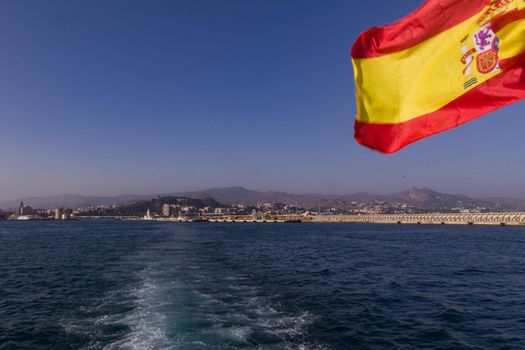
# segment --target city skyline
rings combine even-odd
[[[139,2],[94,1],[83,3],[68,2],[4,1],[0,6],[3,30],[0,34],[5,53],[0,59],[3,81],[0,87],[0,157],[0,200],[68,194],[93,195],[145,194],[188,191],[238,185],[263,191],[340,194],[360,192],[388,194],[414,187],[428,187],[438,191],[480,197],[501,196],[525,199],[525,186],[521,185],[525,167],[522,159],[525,104],[517,103],[459,128],[422,141],[395,155],[385,156],[359,146],[352,137],[355,111],[352,67],[348,52],[357,35],[366,28],[392,22],[417,8],[423,1],[378,1],[372,16],[370,4],[335,0],[330,2],[258,1],[212,2],[173,1]]]
[[[493,203],[520,207],[525,205],[525,197],[499,196],[478,196],[461,193],[440,192],[428,187],[422,188],[412,187],[397,191],[381,193],[377,192],[319,193],[311,192],[303,193],[280,191],[261,191],[256,189],[239,186],[232,187],[225,187],[209,188],[191,191],[169,191],[154,193],[128,193],[111,196],[68,194],[64,194],[48,196],[30,196],[13,199],[0,199],[0,209],[13,209],[20,205],[37,203],[37,206],[47,209],[58,207],[80,207],[118,205],[157,198],[174,196],[188,198],[209,198],[231,204],[275,202],[282,202],[292,204],[297,204],[304,201],[313,202],[316,206],[318,200],[339,201],[379,201],[394,202],[402,198],[408,200],[435,200],[439,201],[452,197],[459,201],[463,200],[486,201]]]

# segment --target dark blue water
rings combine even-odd
[[[484,228],[480,227],[283,224],[178,224],[147,222],[2,222],[0,229],[0,349],[393,349],[525,349],[525,228]]]

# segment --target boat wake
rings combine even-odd
[[[304,334],[315,321],[315,316],[305,311],[285,312],[256,286],[251,285],[245,276],[230,276],[221,281],[203,273],[203,269],[189,269],[189,273],[173,273],[172,269],[160,270],[152,267],[148,267],[136,274],[136,282],[121,289],[110,292],[97,305],[80,310],[83,317],[64,323],[63,328],[68,335],[82,338],[88,336],[92,339],[84,348],[89,349],[214,349],[218,348],[231,349],[243,348],[268,349],[326,349],[318,344],[305,344]],[[105,332],[112,334],[112,338],[104,336]]]

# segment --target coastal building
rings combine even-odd
[[[21,201],[18,211],[18,214],[22,216],[33,215],[33,208],[29,206],[26,205],[25,206],[23,201]]]
[[[163,204],[162,212],[162,216],[166,217],[170,217],[172,213],[172,208],[170,204]]]
[[[195,207],[193,206],[183,206],[185,207],[181,207],[181,211],[185,213],[187,213],[195,211]]]
[[[55,220],[62,220],[62,218],[64,213],[64,209],[62,208],[56,208],[54,212],[54,216]]]
[[[73,215],[73,210],[71,209],[64,209],[62,215],[61,219],[64,220],[68,220],[72,219]]]
[[[151,213],[149,208],[148,207],[146,214],[143,218],[143,220],[152,220],[154,219],[152,215],[151,217]]]
[[[202,220],[202,216],[200,212],[186,212],[182,217],[183,220],[186,221],[200,221]]]

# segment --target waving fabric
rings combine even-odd
[[[427,0],[419,9],[394,24],[370,29],[359,36],[352,49],[351,55],[354,68],[357,99],[357,114],[355,124],[355,138],[361,144],[384,153],[392,153],[418,140],[460,125],[501,107],[525,98],[525,0]]]

